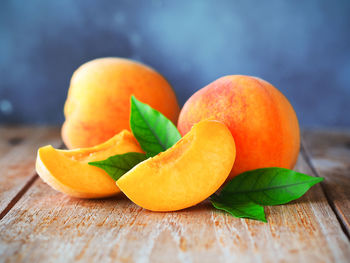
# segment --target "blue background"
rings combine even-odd
[[[58,124],[63,122],[63,107],[72,73],[81,64],[97,57],[118,56],[139,60],[153,67],[165,76],[173,86],[182,105],[192,93],[221,76],[229,74],[244,74],[258,76],[272,83],[284,93],[293,105],[303,126],[350,126],[350,1],[324,1],[320,0],[296,1],[271,0],[267,1],[254,1],[246,0],[222,1],[218,0],[150,1],[134,0],[114,1],[61,0],[57,1],[33,0],[29,1],[1,0],[0,5],[0,123],[43,123]]]

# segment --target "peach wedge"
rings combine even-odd
[[[36,165],[36,170],[40,177],[49,185],[56,190],[74,197],[85,198],[98,198],[111,196],[120,192],[114,181],[106,172],[99,168],[89,165],[88,162],[103,160],[109,157],[117,154],[121,154],[129,152],[142,152],[142,151],[137,141],[129,131],[124,130],[107,141],[99,145],[88,148],[82,148],[71,150],[59,150],[55,149],[50,145],[42,147],[38,150]]]
[[[233,166],[236,154],[234,140],[228,128],[221,122],[213,120],[204,120],[194,125],[190,132],[187,134],[172,147],[154,157],[143,161],[121,177],[116,183],[123,193],[136,204],[146,209],[153,211],[173,211],[182,209],[193,206],[209,197],[225,182]]]

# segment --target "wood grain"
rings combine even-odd
[[[349,237],[350,235],[350,132],[332,131],[306,131],[303,133],[305,150],[309,157],[311,164],[315,169],[318,175],[325,178],[323,185],[327,195],[335,209]]]
[[[102,200],[81,200],[69,197],[54,191],[38,179],[18,202],[0,222],[0,261],[9,262],[210,262],[348,262],[350,257],[350,245],[324,195],[320,186],[313,187],[304,197],[288,205],[266,208],[268,223],[235,218],[223,212],[213,210],[207,201],[190,209],[171,213],[160,213],[150,212],[138,207],[121,195],[115,198]],[[297,169],[308,174],[313,174],[303,158],[299,158]]]
[[[0,219],[5,214],[11,202],[15,202],[18,197],[18,194],[32,182],[35,176],[34,164],[38,147],[47,144],[52,144],[56,146],[61,144],[59,130],[57,127],[14,127],[0,127],[0,208]]]

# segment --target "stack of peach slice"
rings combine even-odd
[[[50,146],[46,146],[39,149],[36,166],[37,171],[41,178],[55,189],[72,196],[87,198],[107,197],[116,194],[121,190],[128,198],[141,207],[154,211],[173,211],[183,209],[197,204],[216,192],[228,177],[233,166],[236,154],[234,140],[228,128],[222,122],[211,120],[205,120],[198,123],[181,139],[173,146],[167,150],[138,164],[115,182],[105,171],[91,165],[87,162],[103,160],[113,155],[131,152],[143,152],[131,132],[123,131],[108,141],[95,147],[72,150],[57,150]]]

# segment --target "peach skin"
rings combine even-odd
[[[69,149],[80,147],[90,147],[96,145],[105,141],[112,137],[123,129],[129,129],[130,101],[131,95],[135,95],[139,99],[159,111],[176,124],[179,112],[179,106],[174,92],[168,82],[157,72],[153,69],[145,65],[128,59],[118,58],[99,58],[86,63],[76,70],[72,77],[68,94],[64,109],[65,119],[62,129],[62,137],[64,142]]]
[[[269,83],[261,79],[254,77],[237,75],[223,77],[211,83],[191,96],[185,104],[180,113],[178,124],[178,129],[183,136],[189,131],[194,124],[204,119],[212,117],[225,123],[230,130],[235,140],[237,155],[230,177],[231,178],[245,171],[267,167],[272,167],[293,168],[296,162],[298,156],[300,143],[300,134],[298,121],[293,108],[287,99],[282,93]]]

